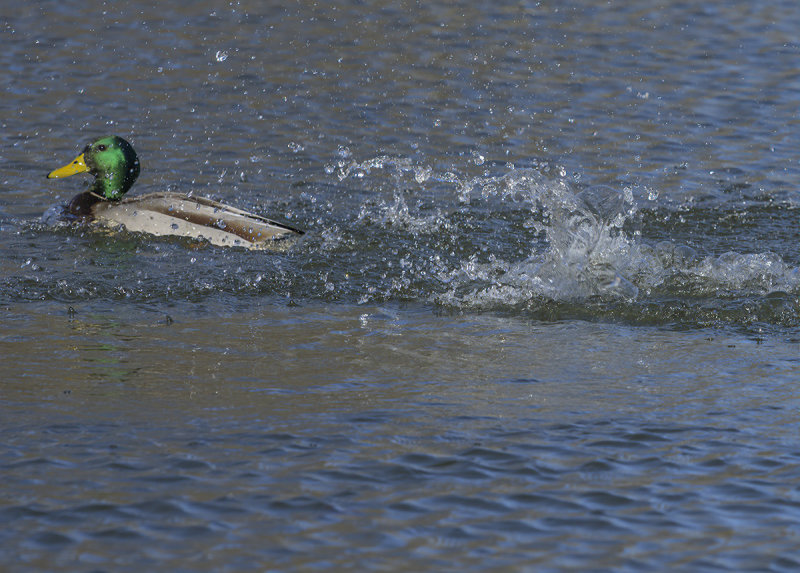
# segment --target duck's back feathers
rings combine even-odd
[[[165,192],[148,194],[116,202],[100,201],[91,206],[93,219],[107,225],[122,225],[129,231],[149,233],[155,235],[170,235],[204,239],[213,244],[223,246],[240,246],[252,249],[268,248],[275,240],[302,235],[301,231],[263,217],[201,197],[191,197],[176,193]]]

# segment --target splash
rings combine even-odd
[[[424,234],[430,234],[452,231],[452,226],[441,210],[436,210],[432,215],[415,215],[409,205],[402,191],[396,191],[390,201],[380,201],[376,204],[362,204],[357,220],[360,223],[369,223],[384,226],[393,226],[407,230],[413,233]]]
[[[460,307],[498,308],[545,300],[561,302],[600,301],[637,301],[656,292],[695,296],[765,295],[776,292],[797,292],[800,287],[800,269],[791,266],[772,252],[749,254],[730,252],[717,256],[702,256],[689,246],[663,240],[652,246],[644,242],[637,227],[638,210],[631,188],[615,189],[604,185],[578,190],[565,179],[550,179],[533,170],[517,169],[502,177],[479,185],[481,194],[497,196],[503,200],[525,201],[530,205],[528,225],[541,235],[543,247],[538,242],[523,260],[511,261],[495,257],[485,263],[472,256],[441,278],[450,287],[434,297],[437,302]]]
[[[451,170],[437,174],[433,168],[383,156],[365,162],[345,161],[338,166],[339,178],[367,175],[376,168],[392,172],[392,199],[367,201],[361,205],[358,223],[404,230],[418,240],[423,235],[435,236],[445,233],[456,238],[433,246],[454,251],[453,244],[474,246],[443,265],[439,256],[433,266],[420,259],[413,262],[417,274],[438,282],[438,287],[430,285],[429,301],[462,309],[493,309],[556,303],[620,302],[641,304],[657,297],[706,297],[763,296],[773,293],[796,293],[800,286],[800,271],[772,252],[746,254],[730,252],[719,255],[703,255],[676,240],[664,240],[651,244],[642,238],[640,212],[631,187],[594,186],[581,188],[565,177],[564,170],[544,163],[528,168],[507,167],[502,174],[492,175],[488,170],[474,177]],[[469,235],[510,217],[514,213],[522,213],[522,223],[489,246]],[[434,214],[422,215],[412,202],[415,195],[423,193],[421,187],[437,185]],[[489,214],[479,224],[467,229],[457,223],[456,218],[473,216],[482,210]],[[522,235],[527,245],[522,255],[505,245],[520,239],[514,233]],[[412,178],[420,187],[417,194],[407,190]],[[654,200],[650,189],[647,199]]]
[[[500,305],[514,305],[541,298],[560,301],[573,301],[596,297],[607,297],[633,300],[639,295],[639,289],[629,276],[631,259],[637,256],[638,246],[624,230],[636,212],[631,189],[626,189],[621,193],[609,187],[596,187],[577,192],[565,179],[549,179],[534,169],[517,169],[499,178],[477,183],[478,192],[483,198],[496,197],[503,203],[514,202],[528,205],[529,213],[525,225],[535,231],[540,239],[523,260],[510,261],[495,257],[482,263],[474,256],[463,262],[460,267],[441,279],[451,287],[435,297],[438,302],[451,305],[489,307]]]

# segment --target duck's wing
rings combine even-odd
[[[149,233],[155,235],[169,235],[200,238],[220,246],[243,246],[249,248],[264,248],[276,240],[301,235],[302,231],[257,215],[203,197],[190,197],[182,194],[165,192],[148,194],[115,202],[101,202],[93,206],[93,217],[101,223],[123,225],[127,230]]]

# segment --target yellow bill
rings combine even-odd
[[[60,168],[53,171],[47,175],[47,178],[58,178],[70,176],[79,173],[88,172],[89,169],[86,165],[84,159],[84,154],[81,154],[70,163]]]

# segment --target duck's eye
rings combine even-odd
[[[106,150],[106,145],[102,144],[98,146],[98,150],[101,151],[101,152]]]

